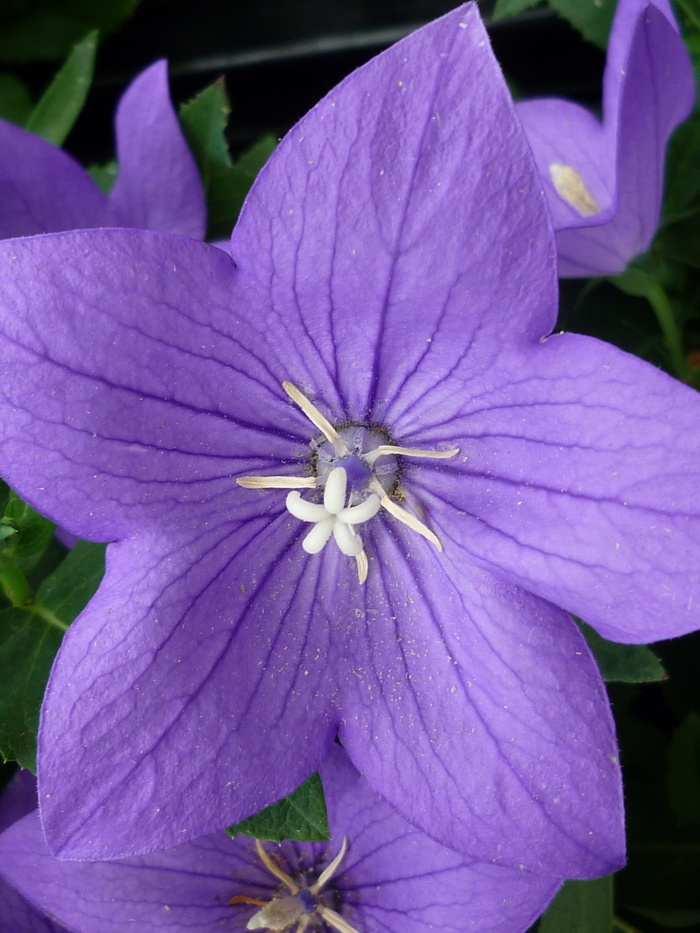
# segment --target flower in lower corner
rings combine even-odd
[[[472,860],[441,846],[407,823],[367,786],[338,747],[333,749],[321,769],[326,795],[331,836],[330,842],[272,844],[220,832],[166,851],[114,862],[67,862],[54,859],[47,850],[36,812],[15,824],[0,837],[0,882],[18,897],[24,896],[40,914],[36,925],[13,926],[13,933],[54,933],[56,920],[72,933],[115,933],[132,927],[142,933],[160,930],[176,933],[260,930],[306,933],[420,933],[428,928],[451,933],[522,933],[544,909],[559,887],[558,880]],[[4,907],[0,888],[0,919]]]
[[[690,58],[667,0],[619,0],[610,36],[604,80],[602,124],[591,112],[568,100],[544,99],[522,102],[516,106],[541,173],[556,233],[561,277],[586,277],[621,273],[635,257],[647,251],[658,227],[663,189],[665,148],[672,132],[690,113],[696,91]]]
[[[0,856],[0,929],[9,933],[66,933],[65,928],[49,919],[44,911],[37,908],[18,891],[16,887],[3,877],[2,866],[13,867],[14,858]],[[4,831],[36,809],[37,803],[36,779],[30,771],[18,771],[0,794],[0,840]]]
[[[119,173],[111,195],[103,194],[86,170],[67,153],[44,139],[0,118],[0,238],[16,237],[64,230],[113,226],[151,229],[203,239],[206,226],[206,207],[203,188],[196,164],[181,130],[169,96],[166,61],[158,61],[134,79],[123,94],[117,109],[115,124]]]
[[[604,685],[569,610],[614,640],[647,642],[699,627],[700,401],[693,391],[615,348],[579,335],[548,336],[556,320],[556,255],[538,175],[475,7],[468,5],[416,33],[350,76],[293,128],[256,181],[232,239],[230,254],[191,240],[136,230],[71,232],[0,243],[0,470],[26,500],[81,537],[110,542],[104,583],[64,638],[45,698],[39,741],[40,806],[49,844],[64,857],[113,858],[175,845],[240,820],[288,793],[318,767],[337,737],[369,784],[408,819],[443,844],[481,860],[556,876],[586,877],[615,869],[624,858],[623,811],[616,743]]]

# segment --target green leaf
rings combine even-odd
[[[16,76],[9,74],[0,74],[0,117],[17,124],[23,126],[32,109],[32,99],[27,87]]]
[[[26,128],[58,146],[62,145],[78,117],[84,105],[93,76],[98,37],[97,31],[92,31],[80,42],[76,45],[35,107],[26,123]]]
[[[19,62],[43,60],[59,60],[67,55],[74,44],[90,30],[97,29],[102,36],[109,34],[131,14],[138,4],[138,0],[59,0],[31,0],[31,3],[21,3],[25,10],[7,10],[5,5],[0,8],[0,60]]]
[[[566,881],[540,921],[538,933],[610,933],[613,925],[613,885],[612,874],[604,877],[585,881],[572,880]]]
[[[13,608],[0,611],[0,681],[2,688],[0,695],[0,754],[7,760],[16,760],[21,767],[36,771],[36,739],[40,707],[53,660],[62,640],[63,631],[36,616],[31,610]]]
[[[80,540],[57,568],[39,586],[32,609],[46,618],[51,618],[56,625],[66,628],[82,610],[96,591],[104,575],[106,545]]]
[[[700,827],[700,717],[695,713],[690,713],[675,730],[670,743],[668,755],[667,788],[669,804],[680,825],[689,824]]]
[[[0,743],[0,753],[6,759],[17,760],[21,766],[32,770],[36,768],[36,739],[40,707],[52,664],[65,630],[84,607],[96,590],[104,572],[105,545],[80,541],[56,569],[41,584],[32,603],[26,607],[6,609],[0,612]]]
[[[109,195],[115,183],[118,173],[118,164],[115,159],[102,165],[95,165],[88,167],[88,171],[93,180],[104,194]]]
[[[15,562],[21,571],[25,573],[32,569],[39,560],[51,541],[55,528],[55,524],[41,515],[22,500],[13,491],[9,491],[2,518],[2,524],[15,528],[18,534],[9,540],[3,552],[4,557]]]
[[[600,636],[597,632],[581,620],[577,620],[600,668],[603,678],[607,682],[632,683],[641,683],[662,681],[667,677],[660,660],[647,646],[621,644],[608,641]]]
[[[225,133],[231,106],[222,79],[204,90],[180,108],[180,119],[183,131],[197,163],[203,182],[206,196],[208,215],[207,239],[214,240],[229,236],[250,187],[258,172],[276,146],[275,137],[265,137],[240,158],[236,164],[232,164]]]
[[[289,795],[264,809],[257,814],[227,829],[228,835],[235,836],[240,834],[271,841],[280,842],[286,839],[301,841],[325,841],[330,839],[325,801],[322,784],[318,774],[314,774]]]
[[[496,21],[515,16],[537,5],[541,0],[497,0],[492,15],[493,20]]]
[[[615,0],[549,0],[550,7],[565,19],[590,42],[605,50],[615,9]]]

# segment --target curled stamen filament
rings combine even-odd
[[[387,455],[398,455],[428,459],[449,459],[455,456],[459,453],[459,448],[452,448],[448,450],[439,451],[390,445],[379,445],[379,446],[363,455],[363,459],[371,467],[379,457]]]

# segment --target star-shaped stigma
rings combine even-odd
[[[291,382],[286,381],[282,384],[285,391],[321,433],[324,439],[311,441],[311,463],[314,476],[243,476],[236,479],[239,485],[250,489],[291,488],[286,500],[287,510],[298,520],[313,523],[313,527],[303,539],[302,546],[309,555],[319,553],[332,536],[343,554],[356,558],[359,582],[365,583],[368,572],[368,562],[362,540],[355,527],[373,518],[382,507],[394,517],[430,541],[441,551],[442,544],[434,532],[392,497],[399,493],[397,457],[403,456],[432,459],[450,459],[459,453],[458,447],[440,451],[403,447],[387,442],[389,435],[383,428],[352,423],[336,428],[308,398]],[[302,498],[298,488],[323,488],[323,503],[310,502]]]
[[[308,884],[306,879],[295,880],[280,867],[268,854],[259,840],[255,841],[257,853],[267,870],[282,882],[283,887],[271,900],[265,901],[239,894],[229,900],[229,905],[250,904],[261,907],[248,921],[246,929],[251,930],[286,931],[296,922],[295,933],[303,933],[312,925],[317,930],[319,917],[329,927],[342,933],[360,933],[336,911],[324,903],[323,890],[338,869],[347,851],[347,838],[345,837],[337,854],[312,884]]]

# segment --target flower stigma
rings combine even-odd
[[[366,582],[369,566],[362,539],[356,528],[372,518],[382,509],[434,544],[442,552],[442,544],[433,531],[395,500],[401,496],[399,481],[400,466],[398,458],[403,456],[430,459],[450,459],[459,453],[458,447],[440,451],[404,447],[393,444],[389,435],[383,428],[355,423],[334,426],[304,394],[292,383],[286,381],[282,384],[285,391],[323,436],[311,442],[313,476],[241,476],[235,481],[242,487],[252,489],[282,488],[291,489],[286,498],[286,508],[295,518],[313,525],[302,541],[302,548],[309,554],[320,553],[332,536],[341,553],[356,559],[360,584]],[[323,489],[322,503],[303,499],[298,489]]]
[[[228,901],[229,905],[248,904],[261,907],[248,921],[246,930],[290,931],[295,923],[294,933],[323,929],[324,925],[341,933],[360,933],[357,929],[349,923],[327,903],[334,898],[323,890],[334,875],[341,863],[347,850],[347,837],[344,837],[338,853],[312,884],[304,874],[293,878],[266,852],[260,840],[255,840],[257,853],[266,869],[282,883],[277,892],[269,902],[239,894]]]

